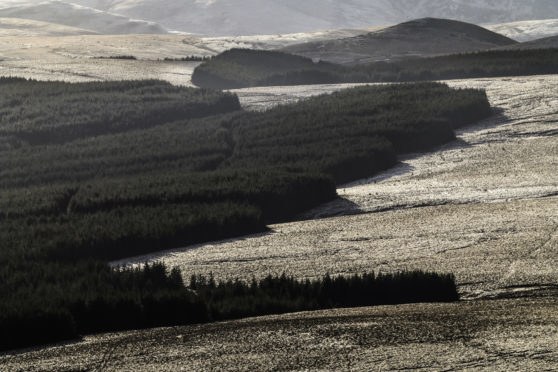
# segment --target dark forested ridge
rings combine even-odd
[[[398,153],[425,149],[454,139],[453,129],[488,116],[491,111],[484,91],[451,89],[442,84],[430,83],[359,87],[260,112],[240,111],[236,95],[211,91],[172,87],[164,83],[149,81],[82,84],[40,83],[16,79],[1,79],[0,102],[0,306],[0,331],[3,349],[74,337],[76,333],[202,321],[209,319],[254,313],[252,309],[223,315],[207,312],[203,301],[183,289],[176,272],[168,274],[161,268],[115,271],[108,268],[106,260],[265,230],[267,222],[288,220],[300,212],[336,197],[335,184],[369,175],[394,164]],[[79,107],[94,120],[78,115],[73,107]],[[152,115],[149,121],[136,112]],[[161,107],[172,107],[170,115]],[[53,94],[52,103],[45,98]]]
[[[284,53],[268,51],[257,51],[242,49],[233,49],[216,56],[197,67],[192,76],[193,83],[201,87],[225,89],[259,86],[346,83],[390,82],[406,82],[436,80],[487,77],[516,76],[558,73],[558,49],[510,50],[497,50],[458,54],[427,58],[418,58],[389,62],[382,62],[353,66],[345,66],[321,62],[316,64],[309,59]],[[283,62],[272,64],[266,62],[269,57]]]

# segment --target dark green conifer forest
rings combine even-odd
[[[231,89],[258,86],[269,86],[346,83],[397,82],[408,82],[470,78],[554,74],[558,72],[558,49],[512,50],[492,50],[425,58],[418,58],[387,62],[380,62],[351,66],[322,62],[315,63],[310,59],[285,53],[272,51],[260,51],[244,49],[234,49],[224,52],[206,61],[195,69],[192,80],[196,86],[219,89]]]
[[[299,282],[290,278],[269,278],[255,284],[237,282],[212,285],[208,278],[195,279],[195,293],[182,282],[181,273],[157,264],[138,269],[110,269],[108,260],[267,230],[268,223],[288,220],[307,209],[336,198],[335,185],[370,175],[394,165],[400,153],[428,149],[454,139],[454,129],[491,115],[491,109],[484,91],[451,89],[440,83],[427,83],[358,87],[259,112],[243,112],[235,95],[211,90],[177,87],[158,81],[145,81],[71,84],[0,78],[0,348],[7,349],[72,338],[85,333],[197,322],[276,312],[362,304],[355,298],[367,297],[366,304],[456,299],[453,278],[422,273],[391,277],[325,278],[319,282]],[[287,287],[296,297],[278,297],[271,288]],[[339,288],[350,288],[360,295],[343,297]]]

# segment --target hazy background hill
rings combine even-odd
[[[58,24],[27,19],[15,18],[0,18],[0,37],[8,36],[9,37],[32,37],[55,36],[88,35],[99,34],[95,31]]]
[[[456,21],[432,18],[422,18],[366,34],[353,37],[335,40],[311,42],[285,47],[283,51],[300,55],[317,60],[323,60],[336,63],[364,63],[385,60],[390,60],[414,57],[419,57],[440,54],[458,53],[489,49],[502,46],[516,44],[516,41],[478,26],[472,24]]]
[[[522,42],[534,40],[551,36],[558,35],[558,19],[545,19],[541,20],[535,20],[512,22],[507,23],[490,25],[486,26],[487,29],[506,36],[518,41]]]
[[[17,3],[10,1],[6,3],[0,0],[0,17],[24,19],[44,22],[88,30],[84,34],[90,33],[113,34],[163,34],[167,32],[164,28],[154,22],[132,19],[126,16],[118,15],[84,6],[74,4],[69,2],[57,1],[45,1],[34,4],[23,1]]]
[[[216,36],[288,33],[327,29],[352,28],[394,24],[422,17],[450,18],[480,24],[488,24],[529,20],[558,18],[558,2],[553,0],[471,0],[466,2],[459,0],[308,0],[304,1],[290,0],[171,0],[164,1],[156,0],[66,0],[45,2],[49,4],[73,3],[134,19],[142,19],[157,23],[166,29]],[[42,0],[0,0],[0,7],[19,5],[26,3],[39,4]],[[50,10],[43,7],[41,13],[46,16]],[[82,24],[72,26],[90,28]],[[60,21],[66,21],[63,16]]]

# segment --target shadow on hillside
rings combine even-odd
[[[334,200],[321,205],[308,211],[302,213],[296,216],[294,220],[299,221],[311,220],[350,215],[354,215],[363,213],[358,204],[351,201],[342,197],[338,197],[338,198]]]
[[[116,260],[109,263],[111,267],[135,265],[141,265],[147,262],[153,262],[160,261],[174,254],[181,253],[201,248],[205,246],[215,246],[227,243],[231,243],[256,238],[262,237],[275,233],[269,227],[267,231],[225,239],[212,241],[175,248],[160,251],[138,256],[131,257],[119,260]]]
[[[494,114],[489,117],[474,124],[464,127],[460,128],[455,131],[457,136],[473,133],[481,130],[492,129],[501,125],[509,123],[511,120],[508,116],[504,114],[505,110],[499,107],[492,107],[493,113]]]
[[[344,190],[350,188],[358,186],[371,184],[381,182],[397,176],[400,176],[411,173],[414,169],[414,167],[404,162],[398,162],[397,164],[390,168],[386,170],[382,171],[371,177],[365,178],[341,185],[337,188],[340,193],[343,194]],[[425,153],[418,153],[415,155],[410,155],[405,157],[405,159],[409,159],[413,158],[417,156],[421,156]]]
[[[453,141],[440,145],[434,146],[427,150],[419,152],[402,154],[398,156],[399,162],[393,167],[379,173],[371,177],[365,178],[339,186],[337,190],[342,190],[348,188],[382,182],[390,179],[394,177],[401,176],[412,173],[415,168],[405,161],[413,160],[432,153],[450,151],[458,149],[464,149],[474,146],[459,136],[483,130],[492,129],[504,124],[510,122],[510,118],[504,114],[503,108],[493,108],[494,114],[488,118],[471,125],[455,130],[457,138]]]

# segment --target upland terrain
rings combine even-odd
[[[0,217],[0,371],[444,371],[451,370],[530,371],[558,369],[558,10],[554,0],[443,1],[439,0],[264,1],[206,0],[168,1],[142,0],[0,0]],[[373,296],[361,296],[356,288],[375,291]],[[404,292],[421,287],[427,295]]]

